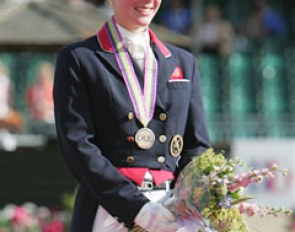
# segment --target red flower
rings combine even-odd
[[[44,232],[64,232],[64,223],[62,221],[58,220],[55,220],[45,225],[44,230]]]
[[[17,206],[14,210],[12,217],[12,222],[14,226],[23,226],[28,227],[32,225],[33,220],[32,218],[24,207],[20,206]]]

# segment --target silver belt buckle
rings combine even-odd
[[[165,185],[166,189],[165,189],[167,193],[170,189],[170,181],[165,181]]]
[[[154,189],[154,183],[151,181],[143,181],[142,185],[138,188],[141,190],[150,191]]]

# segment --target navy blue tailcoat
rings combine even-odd
[[[156,140],[152,148],[145,150],[141,149],[130,139],[142,126],[136,117],[132,117],[134,109],[104,27],[96,35],[85,40],[65,46],[59,52],[56,65],[54,84],[54,101],[56,125],[60,146],[65,162],[79,183],[71,229],[72,232],[91,232],[93,222],[98,205],[102,206],[113,216],[128,227],[133,226],[133,221],[140,209],[148,200],[139,191],[136,185],[125,177],[118,171],[116,167],[148,167],[152,169],[171,171],[176,174],[195,156],[203,150],[209,147],[209,141],[204,116],[204,112],[201,95],[199,75],[194,56],[184,50],[161,42],[150,29],[151,45],[158,63],[158,80],[155,113],[148,127],[154,131]],[[182,135],[184,142],[184,147],[179,157],[172,156],[170,149],[172,137],[176,135]],[[182,81],[171,81],[175,70],[180,71]]]

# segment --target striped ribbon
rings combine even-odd
[[[126,86],[135,111],[135,115],[145,128],[146,127],[154,115],[156,94],[157,84],[157,75],[158,71],[157,62],[151,49],[150,46],[146,46],[145,56],[144,79],[144,89],[142,94],[142,91],[128,52],[121,35],[116,24],[114,17],[112,17],[105,25],[106,30],[110,41],[118,64],[123,76],[124,82]]]

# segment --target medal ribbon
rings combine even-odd
[[[157,84],[157,73],[158,71],[157,62],[151,49],[150,46],[146,46],[145,57],[144,80],[144,89],[143,94],[128,52],[121,35],[116,24],[114,17],[112,17],[105,25],[106,30],[113,50],[118,64],[123,76],[124,82],[126,86],[135,111],[135,115],[145,128],[146,127],[154,115],[156,94]]]

